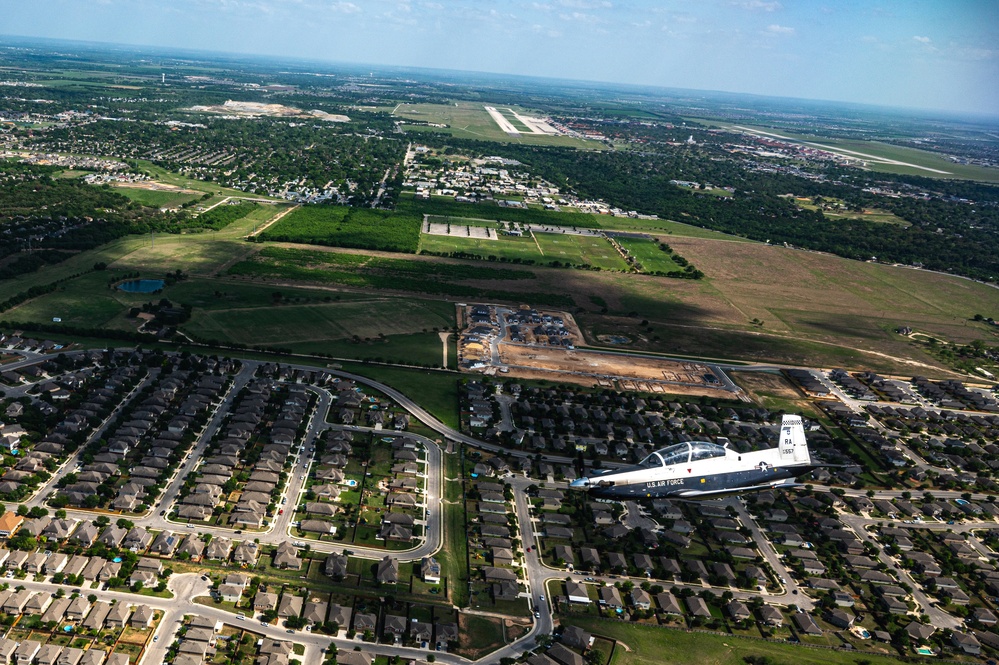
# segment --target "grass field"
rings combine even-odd
[[[541,250],[543,257],[546,262],[554,260],[569,263],[573,265],[590,265],[606,270],[628,271],[628,265],[613,246],[605,239],[601,237],[548,233],[535,233],[534,237]]]
[[[251,345],[275,345],[294,348],[298,344],[309,344],[308,352],[320,351],[330,341],[358,337],[361,341],[374,340],[382,336],[406,335],[428,331],[428,338],[433,337],[434,359],[439,364],[441,357],[441,342],[430,329],[454,326],[454,306],[439,301],[373,297],[368,299],[343,302],[275,305],[268,307],[236,307],[229,309],[195,310],[191,320],[181,328],[202,338],[233,341]]]
[[[632,238],[617,238],[616,241],[633,257],[640,263],[644,272],[668,272],[683,269],[672,259],[670,254],[660,249],[658,243],[654,241]]]
[[[502,131],[486,110],[483,103],[459,101],[453,104],[399,104],[393,113],[397,117],[416,121],[447,125],[447,129],[418,126],[406,126],[407,130],[446,132],[456,137],[483,140],[542,145],[552,145],[592,149],[602,149],[602,145],[598,142],[566,136],[555,136],[522,134],[518,137],[509,135]],[[536,113],[517,107],[511,107],[521,114],[531,115]],[[520,123],[508,113],[503,113],[516,128]]]
[[[109,288],[108,281],[115,272],[93,272],[66,283],[54,293],[35,299],[4,313],[4,319],[47,323],[57,316],[67,326],[135,331],[139,322],[126,316],[129,308],[165,297],[176,303],[192,305],[192,317],[179,328],[197,339],[235,342],[249,345],[288,348],[297,353],[321,353],[343,358],[382,360],[410,364],[441,364],[442,344],[434,329],[455,326],[454,304],[439,301],[346,293],[333,297],[325,291],[244,284],[212,279],[196,279],[168,286],[159,294],[132,294]],[[273,298],[276,291],[283,295],[280,299]]]
[[[839,211],[834,209],[822,208],[809,200],[795,199],[795,204],[802,208],[813,211],[822,209],[823,215],[830,219],[858,219],[871,222],[896,224],[905,227],[911,226],[911,223],[889,212],[879,209],[865,209],[861,212]],[[838,202],[837,198],[828,200]]]
[[[115,187],[115,191],[143,205],[156,208],[165,207],[176,207],[202,197],[198,194],[193,194],[189,192],[164,190],[155,190],[132,187]]]
[[[423,252],[438,254],[449,254],[458,252],[485,258],[491,257],[504,258],[511,260],[540,262],[543,258],[534,242],[530,236],[515,237],[511,236],[501,236],[495,239],[486,239],[455,236],[446,236],[421,234],[419,250]]]
[[[667,662],[677,665],[744,665],[746,656],[768,657],[776,664],[794,663],[798,665],[855,665],[863,659],[874,665],[900,665],[903,661],[898,659],[865,652],[848,652],[825,649],[810,649],[790,644],[775,643],[741,638],[729,635],[694,633],[651,626],[637,625],[619,621],[577,617],[563,617],[562,623],[580,626],[595,635],[607,637],[619,641],[610,665],[658,665],[664,662],[664,654],[668,654]]]
[[[496,299],[503,301],[527,300],[542,304],[561,306],[571,304],[571,300],[559,293],[535,290],[533,281],[536,274],[526,269],[487,267],[478,262],[462,262],[429,258],[403,259],[391,254],[373,255],[351,252],[307,249],[299,246],[273,247],[265,248],[251,257],[233,264],[229,269],[229,274],[251,279],[294,281],[359,289],[384,289],[396,292],[411,292],[424,296],[448,296],[457,298]]]
[[[375,210],[338,206],[304,206],[296,209],[260,234],[260,239],[401,252],[415,252],[418,247],[422,217],[412,213]]]

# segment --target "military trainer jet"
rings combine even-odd
[[[588,477],[579,478],[571,483],[572,488],[587,490],[595,498],[625,500],[647,497],[671,497],[687,499],[711,498],[723,495],[775,488],[797,486],[796,479],[819,467],[811,462],[801,417],[797,415],[783,415],[777,448],[747,453],[740,453],[720,445],[699,441],[681,443],[653,452],[638,464],[617,469],[595,471]]]

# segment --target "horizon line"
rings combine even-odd
[[[416,71],[461,74],[468,76],[509,77],[540,82],[544,81],[560,83],[587,84],[604,90],[619,89],[672,92],[698,93],[704,95],[728,95],[750,97],[768,100],[776,100],[843,105],[862,108],[922,114],[933,114],[979,121],[984,120],[999,121],[999,112],[958,110],[933,107],[921,107],[901,106],[822,98],[796,97],[730,90],[686,88],[646,83],[630,83],[578,78],[563,78],[514,73],[465,69],[453,69],[428,66],[362,62],[310,57],[280,55],[243,51],[222,51],[178,46],[98,41],[0,33],[0,43],[9,39],[29,42],[33,41],[131,49],[139,51],[175,51],[206,56],[226,57],[237,59],[257,59],[274,62],[305,63],[330,66],[334,65],[378,69],[396,69],[404,71]]]

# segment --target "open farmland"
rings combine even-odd
[[[407,213],[332,206],[308,206],[298,208],[259,235],[259,239],[402,252],[415,252],[418,246],[422,217]]]
[[[938,274],[844,260],[833,256],[759,244],[670,235],[669,245],[705,273],[704,280],[676,280],[631,273],[571,271],[537,267],[499,270],[497,265],[423,257],[404,260],[386,255],[266,247],[240,239],[254,227],[287,207],[264,205],[217,233],[124,238],[7,284],[4,298],[31,287],[90,270],[96,261],[108,262],[110,271],[136,271],[153,278],[181,268],[191,279],[170,288],[197,290],[199,284],[225,293],[225,285],[250,286],[259,279],[264,301],[271,291],[314,286],[329,294],[373,289],[429,297],[582,308],[575,316],[592,344],[598,334],[624,335],[633,340],[624,349],[826,366],[868,367],[878,372],[931,373],[942,364],[893,331],[897,325],[910,325],[944,340],[965,343],[988,336],[990,329],[969,320],[974,314],[999,310],[999,291],[980,284]],[[4,312],[4,320],[49,322],[60,315],[67,324],[128,327],[119,316],[123,295],[104,292],[107,276],[94,282],[71,280],[54,292]],[[111,301],[87,313],[75,303],[107,297]],[[174,301],[199,306],[192,296],[166,292]],[[516,254],[530,250],[529,239],[519,239]],[[455,242],[454,237],[436,236],[432,242]],[[497,241],[482,241],[477,249],[485,251]]]

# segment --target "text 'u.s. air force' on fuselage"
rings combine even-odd
[[[795,480],[818,467],[811,462],[801,417],[797,415],[783,415],[777,448],[747,453],[741,453],[713,443],[696,441],[677,444],[654,452],[636,465],[612,470],[595,471],[588,477],[579,478],[571,483],[572,488],[587,490],[595,498],[625,500],[647,497],[669,497],[695,499],[797,485]]]

